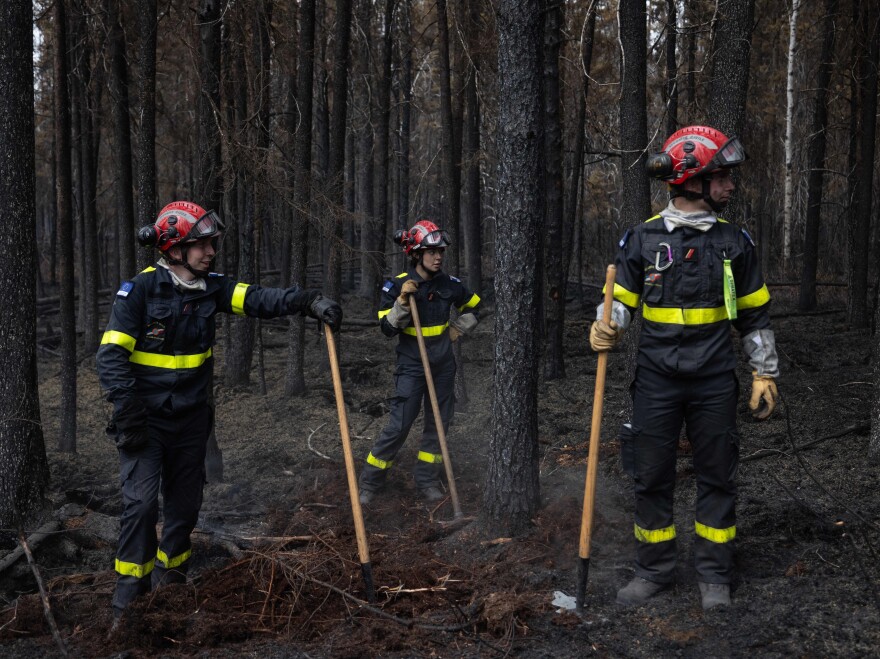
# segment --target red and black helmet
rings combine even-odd
[[[141,244],[147,246],[154,246],[164,253],[177,244],[183,246],[204,238],[220,239],[225,227],[216,211],[207,211],[199,205],[186,201],[176,201],[168,204],[160,212],[154,224],[143,227],[138,231],[138,239]],[[219,242],[214,245],[215,251],[219,249]]]
[[[746,154],[738,137],[728,138],[719,130],[706,126],[688,126],[677,131],[670,136],[663,145],[662,153],[652,154],[647,161],[647,169],[650,176],[665,181],[671,185],[680,185],[692,178],[709,174],[723,169],[735,167],[743,163],[746,158]]]
[[[419,220],[409,231],[400,230],[395,233],[395,240],[404,247],[405,254],[410,255],[413,251],[443,248],[451,246],[451,240],[447,231],[441,229],[433,222],[429,220]]]

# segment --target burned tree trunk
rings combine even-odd
[[[468,282],[475,291],[482,292],[482,253],[480,166],[479,162],[480,140],[480,110],[477,89],[477,81],[480,71],[481,56],[478,41],[480,15],[479,8],[479,0],[468,0],[468,20],[466,33],[469,51],[469,69],[466,75],[464,90],[465,117],[462,140],[462,165],[464,177],[463,188],[465,199],[463,222],[463,242],[465,247]]]
[[[543,82],[544,116],[544,183],[545,205],[544,256],[544,302],[546,343],[544,359],[544,377],[549,380],[565,378],[564,347],[564,328],[568,253],[563,247],[569,243],[565,238],[566,229],[563,220],[562,133],[559,68],[559,57],[563,24],[562,6],[553,0],[548,1],[544,13]]]
[[[125,39],[120,20],[120,0],[107,0],[109,28],[110,64],[110,87],[116,149],[114,162],[116,169],[116,200],[118,212],[117,224],[119,256],[119,277],[125,279],[133,277],[136,272],[135,247],[135,224],[133,190],[132,155],[129,107],[128,78]]]
[[[448,231],[452,244],[447,250],[447,257],[444,266],[448,273],[456,273],[458,269],[460,201],[460,172],[455,156],[454,118],[452,108],[451,75],[448,20],[446,0],[436,0],[439,52],[439,78],[440,100],[442,193],[444,198],[447,217],[444,228]]]
[[[352,14],[352,0],[338,0],[336,5],[337,13],[334,39],[333,68],[332,86],[333,90],[332,108],[329,125],[330,139],[330,155],[327,182],[330,187],[329,198],[332,204],[330,211],[333,216],[329,240],[330,240],[325,291],[328,297],[338,300],[341,295],[341,267],[343,255],[342,219],[343,211],[344,177],[346,130],[348,73],[350,33]]]
[[[816,278],[819,250],[819,233],[827,136],[828,116],[827,99],[834,53],[835,24],[838,8],[838,0],[825,0],[824,32],[816,87],[817,91],[814,107],[812,137],[808,149],[808,196],[805,226],[802,275],[800,284],[799,311],[810,311],[816,309]]]
[[[0,51],[0,150],[5,155],[0,160],[0,204],[2,208],[0,239],[0,280],[5,292],[5,306],[16,312],[4,314],[4,327],[0,334],[0,368],[5,376],[0,379],[0,528],[13,527],[32,517],[41,509],[49,474],[41,423],[37,384],[36,335],[36,298],[34,272],[36,268],[35,233],[35,168],[32,4],[30,0],[9,0],[0,4],[0,22],[4,27],[4,36]],[[64,57],[64,47],[58,47],[59,56]],[[64,15],[62,6],[55,15]]]
[[[138,58],[140,73],[137,84],[139,103],[139,125],[137,145],[137,187],[138,193],[137,216],[138,227],[154,223],[156,214],[156,167],[155,163],[156,111],[156,54],[157,8],[156,0],[138,0],[136,25],[141,41]],[[151,255],[147,250],[137,249],[138,270],[147,266]]]
[[[55,89],[54,101],[55,119],[55,136],[57,227],[59,250],[60,303],[61,365],[60,430],[58,441],[58,450],[72,453],[76,451],[77,413],[76,409],[77,387],[77,357],[74,276],[74,246],[72,206],[71,151],[71,121],[66,40],[66,4],[64,0],[58,0],[54,6],[55,34],[54,65]]]
[[[313,81],[315,30],[316,15],[315,0],[303,0],[300,10],[300,25],[298,49],[297,88],[297,104],[300,114],[295,141],[294,198],[293,221],[291,229],[291,283],[305,287],[308,249],[308,221],[311,193]],[[288,356],[285,383],[285,394],[290,395],[300,394],[305,390],[304,365],[305,331],[304,318],[299,314],[290,319],[290,330]]]
[[[497,270],[496,279],[495,357],[493,417],[482,513],[484,522],[490,527],[512,534],[524,531],[539,505],[537,421],[537,379],[539,356],[538,285],[543,206],[541,191],[541,150],[543,138],[542,126],[540,49],[542,20],[539,6],[531,0],[501,0],[498,16],[499,35],[498,66],[500,84],[498,134],[499,184],[498,217],[506,229],[498,233],[496,245]]]

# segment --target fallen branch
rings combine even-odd
[[[860,434],[870,430],[870,423],[861,422],[846,427],[833,433],[797,446],[792,450],[786,451],[779,449],[762,449],[740,459],[740,463],[764,458],[766,457],[784,455],[788,456],[805,450],[811,448],[828,440],[854,433]]]
[[[37,583],[45,616],[53,637],[58,647],[59,651],[64,658],[69,656],[66,646],[61,636],[52,613],[47,593],[39,571],[37,567],[27,541],[22,530],[19,530],[19,543],[26,556]]]
[[[61,525],[58,520],[52,520],[41,527],[27,539],[29,546],[35,549],[40,543],[59,529]],[[15,563],[26,554],[25,550],[21,544],[4,557],[0,562],[0,574]]]
[[[318,426],[318,427],[311,431],[307,439],[307,445],[308,449],[317,455],[329,461],[333,459],[317,450],[312,446],[311,441],[312,436],[326,424],[326,422]]]

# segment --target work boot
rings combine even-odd
[[[362,488],[359,491],[359,501],[361,505],[365,505],[370,504],[373,500],[375,496],[375,492],[371,490],[367,490]]]
[[[108,641],[112,639],[120,628],[121,624],[121,620],[122,614],[114,609],[112,622],[107,634],[106,638]]]
[[[640,577],[634,577],[626,586],[618,590],[616,600],[617,604],[625,606],[638,606],[648,602],[646,601],[666,588],[668,584],[659,583],[646,580]]]
[[[730,586],[727,584],[722,584],[699,582],[699,588],[701,593],[703,610],[706,611],[719,606],[730,606]]]
[[[432,486],[420,489],[420,494],[422,498],[429,502],[435,502],[440,500],[444,498],[444,495],[438,487]]]

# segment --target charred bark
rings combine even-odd
[[[809,168],[807,209],[806,213],[802,273],[799,297],[799,311],[810,311],[816,309],[816,279],[819,251],[819,234],[827,137],[828,117],[827,100],[834,54],[835,27],[838,9],[838,0],[826,0],[823,33],[823,39],[816,85],[817,90],[813,115],[812,137],[808,149],[808,164]]]
[[[298,50],[297,89],[297,104],[300,114],[295,140],[294,199],[293,220],[291,228],[291,283],[306,287],[306,270],[308,250],[308,221],[311,192],[313,82],[316,9],[314,0],[303,0],[300,9],[300,25]],[[304,370],[305,326],[304,319],[300,314],[290,318],[290,332],[285,384],[285,394],[296,395],[305,391]]]
[[[156,48],[157,26],[157,0],[138,0],[135,27],[141,39],[138,55],[140,74],[137,83],[139,106],[139,124],[137,144],[137,188],[138,192],[137,211],[138,227],[154,223],[156,215],[156,175],[155,152],[156,124]],[[151,255],[147,249],[137,249],[137,270],[143,269],[149,262]]]
[[[487,526],[512,534],[523,532],[539,505],[537,414],[537,378],[539,358],[538,285],[543,206],[541,191],[541,170],[542,126],[540,49],[542,20],[539,5],[531,0],[502,0],[498,14],[499,122],[498,129],[499,179],[498,217],[506,229],[498,233],[496,244],[497,269],[496,281],[495,358],[493,415],[482,516]]]
[[[35,288],[36,251],[34,245],[36,238],[33,55],[32,4],[30,0],[10,0],[0,4],[0,23],[5,27],[0,62],[0,154],[0,203],[3,209],[0,236],[0,279],[5,291],[5,306],[3,330],[0,334],[0,368],[4,375],[0,382],[0,528],[14,527],[35,516],[42,507],[49,474],[42,430],[37,383]],[[63,16],[64,6],[56,9],[55,17]],[[59,47],[59,56],[63,57],[65,48]]]

